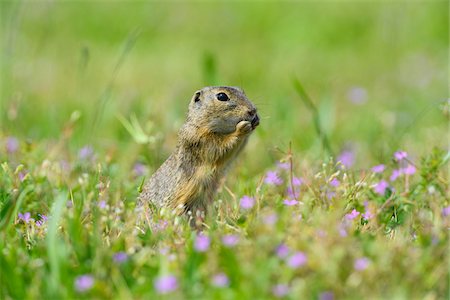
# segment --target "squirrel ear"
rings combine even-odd
[[[202,92],[198,91],[194,94],[193,100],[195,101],[193,102],[197,102],[200,101],[200,97],[201,93]]]

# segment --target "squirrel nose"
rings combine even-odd
[[[248,113],[252,118],[256,113],[256,108],[253,108],[249,110]]]

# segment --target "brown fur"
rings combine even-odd
[[[141,202],[151,202],[157,207],[167,207],[173,210],[179,210],[178,215],[190,211],[198,217],[200,212],[205,214],[209,205],[212,201],[215,193],[221,180],[225,175],[231,163],[239,154],[247,142],[249,136],[259,123],[259,119],[254,106],[247,98],[241,89],[233,87],[206,87],[196,92],[190,102],[187,119],[180,130],[178,136],[177,148],[153,175],[145,185],[139,198]],[[229,97],[229,101],[219,101],[216,95],[223,92]]]

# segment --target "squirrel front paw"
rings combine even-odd
[[[236,127],[236,133],[239,135],[244,135],[250,133],[252,130],[252,126],[251,122],[247,121],[242,121],[238,123]]]

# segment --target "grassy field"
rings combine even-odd
[[[449,110],[448,75],[449,4],[445,1],[391,2],[203,2],[1,1],[0,198],[0,299],[367,299],[447,299],[449,295],[449,250],[450,204],[448,182],[448,132]],[[177,131],[184,120],[189,100],[197,89],[210,85],[233,85],[242,87],[258,108],[262,120],[244,152],[219,191],[203,232],[193,232],[184,219],[167,212],[149,223],[136,201],[139,187],[168,156],[176,144]]]

